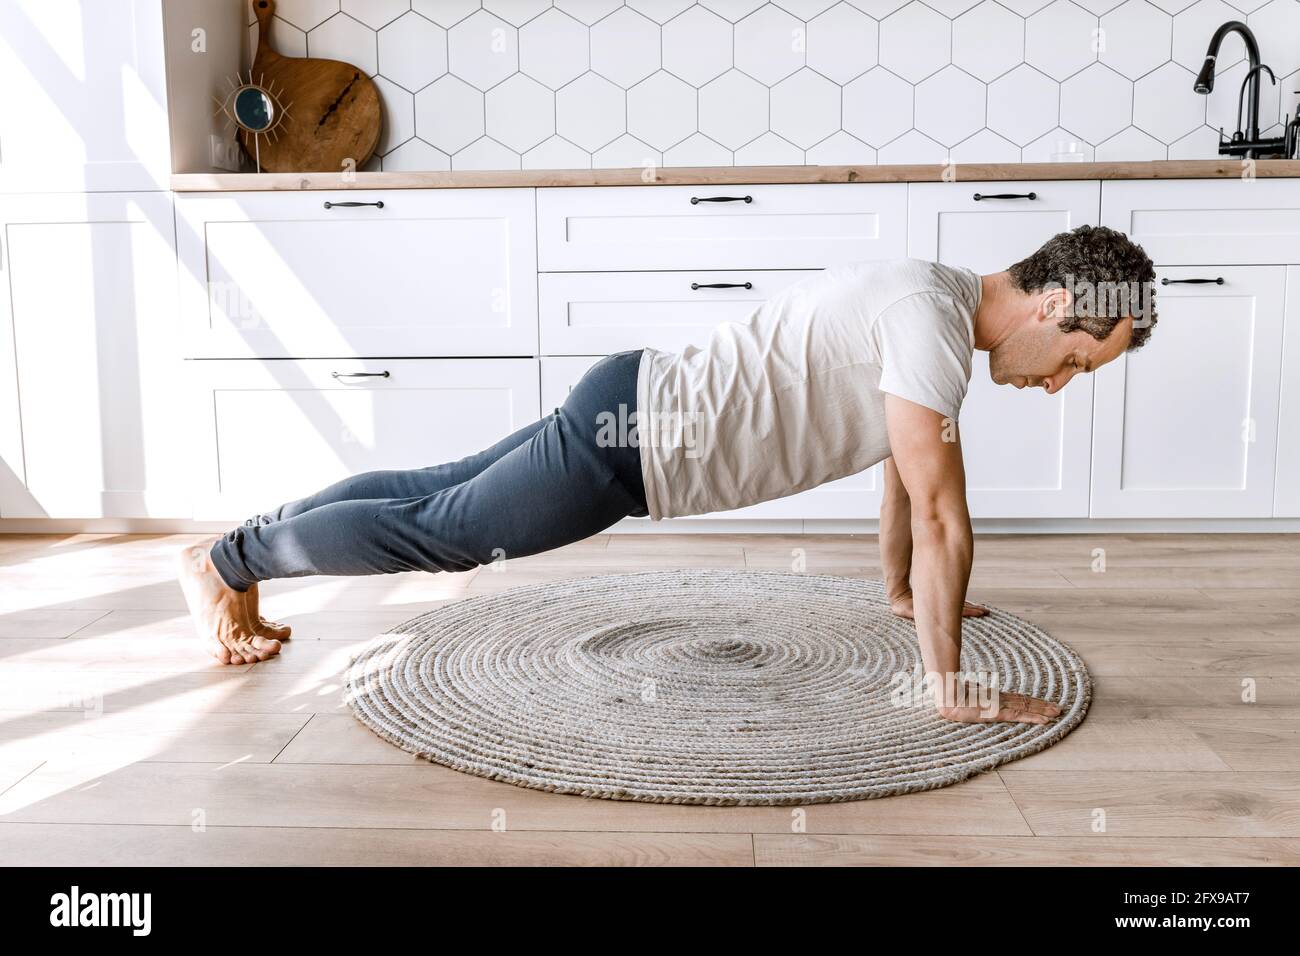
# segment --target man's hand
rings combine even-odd
[[[913,597],[908,593],[891,599],[891,611],[898,617],[910,620],[914,619]],[[962,609],[962,617],[980,617],[987,616],[989,612],[988,608],[983,606],[964,601]]]
[[[936,708],[938,714],[945,719],[956,722],[970,723],[1015,722],[1038,724],[1046,724],[1059,717],[1062,712],[1060,707],[1048,701],[1015,693],[1000,693],[991,702],[991,706],[940,706]]]

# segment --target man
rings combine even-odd
[[[597,363],[574,388],[562,407],[475,456],[418,470],[366,472],[255,518],[182,554],[181,581],[200,635],[223,663],[252,663],[276,655],[290,630],[258,616],[257,582],[271,578],[469,569],[496,559],[539,553],[589,536],[628,516],[670,517],[728,510],[796,493],[885,461],[879,544],[893,611],[915,621],[927,676],[939,714],[950,720],[1046,723],[1060,712],[1048,702],[1009,693],[972,705],[959,670],[961,618],[986,612],[964,602],[974,550],[956,420],[968,386],[974,349],[986,350],[994,382],[1057,392],[1077,373],[1091,371],[1146,342],[1155,323],[1152,262],[1139,247],[1112,229],[1085,226],[1056,236],[1023,261],[991,276],[919,260],[841,265],[798,283],[757,308],[744,322],[721,325],[705,347],[676,354],[647,349],[618,353]]]

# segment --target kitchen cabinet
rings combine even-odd
[[[1102,224],[1123,232],[1140,244],[1157,265],[1189,264],[1300,264],[1300,183],[1293,179],[1240,179],[1145,181],[1109,181],[1102,183]]]
[[[988,373],[988,353],[975,351],[969,391],[961,411],[960,428],[971,515],[980,518],[1087,517],[1089,505],[1089,459],[1092,440],[1092,376],[1078,376],[1056,395],[994,383]],[[960,182],[913,184],[909,187],[909,256],[967,267],[981,274],[998,272],[1031,253],[1053,235],[1097,220],[1100,184],[1093,182],[1012,182],[982,183]]]
[[[1300,266],[1290,266],[1287,270],[1281,382],[1274,514],[1279,517],[1300,517]]]
[[[531,189],[429,190],[327,192],[186,194],[177,197],[182,306],[186,356],[202,358],[349,358],[375,356],[536,356],[538,345],[534,203]]]
[[[764,302],[799,281],[817,274],[817,270],[749,270],[716,272],[696,271],[666,272],[546,273],[539,275],[539,315],[541,351],[546,355],[599,355],[646,346],[676,352],[690,345],[704,346],[715,327],[727,321],[742,321]]]
[[[898,258],[906,254],[906,184],[869,184],[613,187],[553,187],[537,189],[539,267],[543,272],[598,271],[770,269],[814,269],[851,261]]]
[[[10,195],[0,198],[0,415],[0,516],[68,518],[117,517],[189,517],[188,462],[179,451],[187,426],[180,413],[184,392],[183,364],[175,331],[176,291],[174,224],[170,194],[160,192]]]
[[[0,111],[0,192],[123,191],[166,190],[171,172],[161,3],[156,0],[8,0],[0,5],[0,89],[4,89],[4,107]]]
[[[538,360],[533,359],[193,360],[187,362],[194,433],[195,518],[238,521],[311,493],[347,476],[371,470],[420,468],[455,460],[480,450],[540,417]]]
[[[1180,266],[1159,268],[1156,302],[1158,322],[1149,344],[1097,370],[1096,378],[1091,515],[1104,518],[1232,518],[1267,517],[1273,514],[1286,269],[1279,266]],[[1222,280],[1188,285],[1186,280]]]

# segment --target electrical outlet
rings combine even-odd
[[[232,140],[227,140],[213,133],[210,137],[210,162],[213,167],[233,172],[239,172],[242,166],[243,156],[238,143]]]

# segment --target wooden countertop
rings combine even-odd
[[[197,173],[173,174],[170,186],[177,192],[343,190],[512,187],[680,185],[709,185],[901,182],[1132,179],[1137,180],[1243,178],[1244,166],[1239,160],[1228,159],[1093,163],[1042,163],[927,165],[676,167],[658,167],[650,178],[642,168],[547,170],[388,172],[356,173],[348,180],[335,173]],[[1259,178],[1300,178],[1300,160],[1257,160],[1252,173]]]

